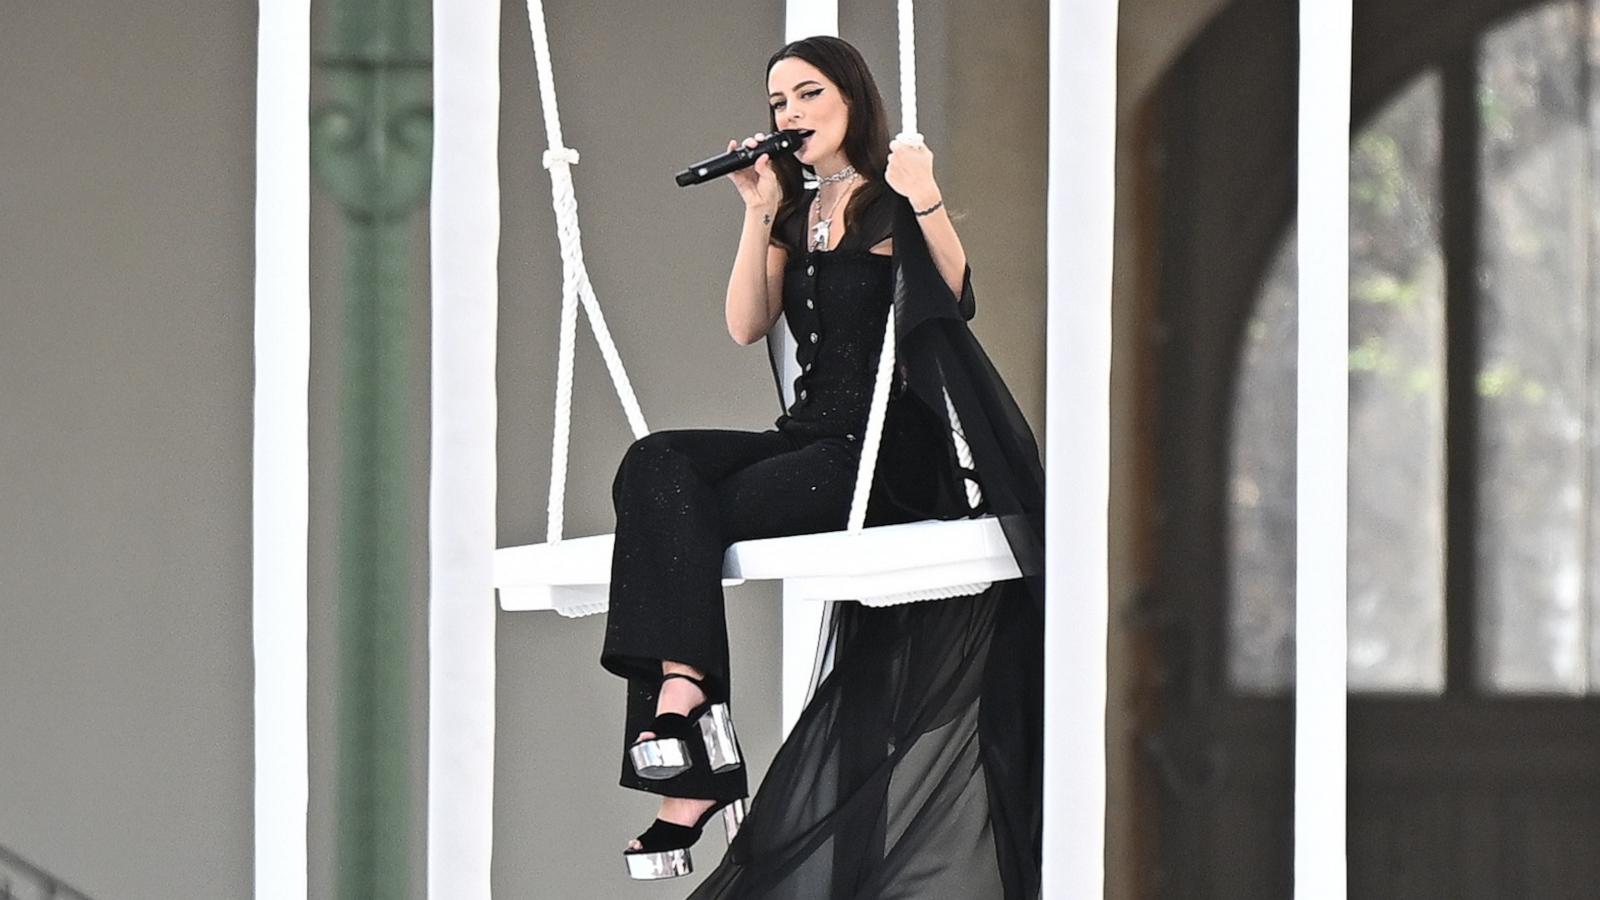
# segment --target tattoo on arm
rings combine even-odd
[[[763,217],[763,225],[770,225],[772,221],[772,215],[769,213],[765,213]]]

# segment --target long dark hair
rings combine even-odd
[[[766,73],[783,58],[798,58],[815,67],[838,87],[848,108],[848,124],[842,147],[849,162],[866,182],[854,192],[844,214],[844,228],[888,188],[884,180],[888,157],[889,134],[882,96],[863,57],[853,45],[834,36],[814,36],[787,44],[768,60]],[[802,165],[790,154],[773,156],[773,166],[783,193],[773,230],[778,235],[790,216],[805,215]],[[769,104],[769,132],[776,129],[776,113]],[[802,223],[802,247],[806,240]]]

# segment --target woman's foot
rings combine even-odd
[[[661,684],[655,714],[674,713],[685,715],[706,700],[706,696],[697,683],[686,678],[668,678]],[[653,731],[643,731],[635,738],[635,742],[656,737]],[[687,670],[696,677],[700,677],[698,672]]]
[[[700,818],[717,801],[707,800],[663,797],[660,809],[657,816],[661,820],[685,826],[693,826]],[[627,849],[634,850],[642,849],[640,842],[635,839],[630,841]]]
[[[705,694],[695,682],[682,678],[671,678],[664,681],[661,687],[655,714],[670,713],[686,714],[707,700]],[[690,827],[713,805],[714,801],[708,800],[664,797],[657,817],[662,820]],[[700,678],[702,673],[686,667],[679,669],[673,667],[668,671],[683,671]],[[647,740],[656,736],[653,732],[644,731],[637,736],[636,741]],[[629,842],[629,849],[641,849],[639,842],[635,840]]]

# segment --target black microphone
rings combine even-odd
[[[688,186],[705,182],[753,165],[759,156],[768,154],[793,153],[799,146],[801,139],[812,134],[812,130],[783,130],[773,133],[752,147],[738,146],[733,150],[692,165],[676,175],[676,181],[679,186]]]

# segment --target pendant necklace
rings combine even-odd
[[[819,180],[818,192],[811,207],[818,215],[818,220],[812,228],[814,251],[824,251],[828,248],[831,222],[842,200],[849,192],[850,185],[858,176],[853,167],[848,165],[845,169]],[[820,215],[820,185],[846,179],[849,181],[835,199],[826,218]]]

